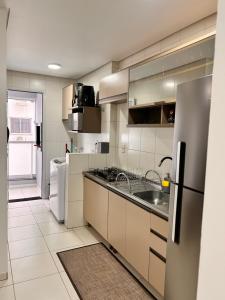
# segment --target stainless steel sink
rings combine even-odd
[[[169,199],[169,194],[167,194],[161,191],[144,191],[142,192],[137,192],[133,194],[135,196],[151,204],[156,205],[168,205]]]

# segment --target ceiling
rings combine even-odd
[[[112,60],[120,60],[165,37],[215,12],[217,0],[198,0],[196,6],[196,0],[70,0],[5,0],[6,5],[10,10],[10,15],[7,34],[8,42],[7,59],[8,69],[50,75],[75,78],[87,73]],[[48,63],[55,63],[63,65],[62,69],[58,71],[52,71],[47,68]]]

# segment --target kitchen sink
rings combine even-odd
[[[135,196],[151,204],[156,205],[168,205],[169,199],[169,194],[167,194],[161,191],[144,191],[142,192],[137,192],[133,194]]]

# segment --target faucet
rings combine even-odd
[[[166,160],[172,160],[172,157],[168,156],[166,156],[162,158],[158,166],[159,167],[161,167],[162,163]]]
[[[127,174],[123,172],[122,172],[118,173],[118,174],[116,178],[116,184],[118,182],[118,178],[121,176],[125,177],[126,178],[129,190],[130,194],[131,192],[131,187],[130,180]]]
[[[148,175],[150,172],[156,174],[158,177],[161,188],[162,188],[162,180],[160,174],[155,170],[151,169],[146,172],[144,177],[146,181],[147,174]]]

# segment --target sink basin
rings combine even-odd
[[[156,205],[167,205],[169,201],[169,194],[167,194],[161,191],[144,191],[142,192],[137,192],[133,194],[135,196],[151,204]]]

